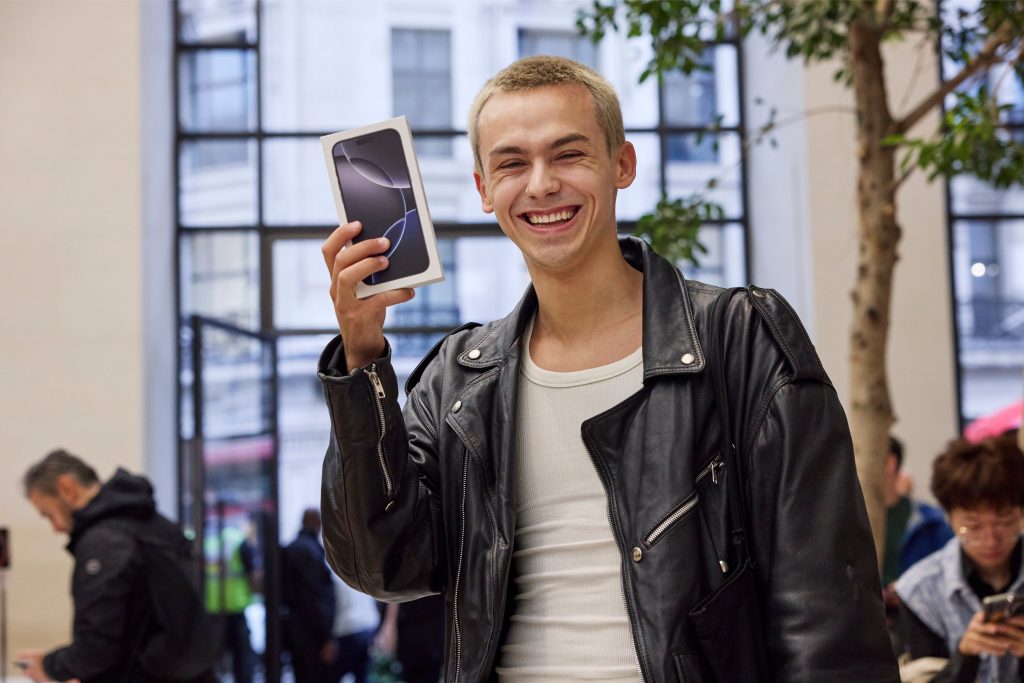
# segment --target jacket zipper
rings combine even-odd
[[[699,503],[699,495],[696,491],[686,499],[654,528],[643,540],[645,546],[650,548],[658,539],[662,535],[677,522],[688,514]],[[718,472],[723,465],[721,456],[717,456],[699,472],[695,480],[695,484],[699,485],[701,481],[710,475],[713,483],[718,485]]]
[[[463,480],[460,525],[460,533],[459,554],[453,600],[453,614],[454,630],[456,641],[456,654],[454,683],[458,683],[461,670],[461,634],[459,614],[459,591],[461,580],[461,573],[464,553],[465,533],[465,510],[468,481],[468,468],[470,454],[466,451],[463,469]]]
[[[367,374],[373,389],[376,414],[378,421],[379,433],[376,445],[377,455],[384,482],[385,492],[385,511],[389,510],[394,503],[393,496],[393,482],[388,469],[383,446],[386,425],[382,400],[387,397],[377,370],[377,366],[374,362]]]
[[[584,445],[592,462],[595,466],[605,492],[607,502],[606,509],[606,515],[620,554],[620,595],[625,606],[630,625],[630,630],[634,646],[634,651],[637,657],[638,673],[641,681],[648,681],[649,677],[645,675],[644,660],[638,646],[638,637],[636,631],[639,626],[639,620],[627,597],[626,590],[626,575],[628,566],[625,560],[625,552],[623,542],[615,524],[612,509],[614,502],[609,481],[610,477],[606,473],[595,457],[588,439],[584,438]]]
[[[699,501],[699,494],[695,492],[689,497],[654,528],[643,540],[644,545],[648,548],[656,542],[661,535],[662,535],[678,521],[685,516],[696,506]]]
[[[711,462],[700,471],[695,480],[695,484],[699,484],[706,476],[710,475],[714,484],[717,485],[719,482],[717,473],[724,467],[724,462],[721,454],[715,456]]]

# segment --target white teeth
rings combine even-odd
[[[554,222],[567,220],[571,218],[575,215],[575,210],[564,210],[553,214],[535,215],[527,214],[527,218],[530,223],[534,225],[541,224],[545,224]]]

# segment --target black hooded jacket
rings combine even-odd
[[[139,667],[140,652],[153,640],[160,627],[153,613],[153,605],[140,538],[170,544],[181,544],[182,532],[178,526],[156,512],[152,487],[146,479],[119,469],[86,506],[74,513],[72,529],[67,549],[76,558],[71,587],[74,604],[73,642],[47,654],[43,662],[46,673],[56,681],[79,678],[83,683],[157,683],[167,680],[143,673]]]

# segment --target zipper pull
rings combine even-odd
[[[368,373],[371,383],[376,391],[376,395],[381,399],[385,398],[386,394],[376,369],[376,365],[374,365]]]
[[[711,475],[712,481],[716,486],[719,482],[717,474],[717,470],[723,466],[721,462],[717,459],[711,463]]]

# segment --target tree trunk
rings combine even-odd
[[[881,33],[873,19],[866,17],[853,22],[848,33],[848,48],[856,103],[859,166],[857,190],[859,221],[859,247],[856,283],[852,292],[853,316],[850,335],[851,407],[850,422],[858,473],[864,494],[880,566],[885,543],[885,461],[888,451],[888,438],[894,419],[887,377],[886,354],[893,278],[900,232],[896,217],[896,177],[895,148],[882,146],[881,141],[892,132],[893,123],[886,94],[884,67],[880,49]]]

